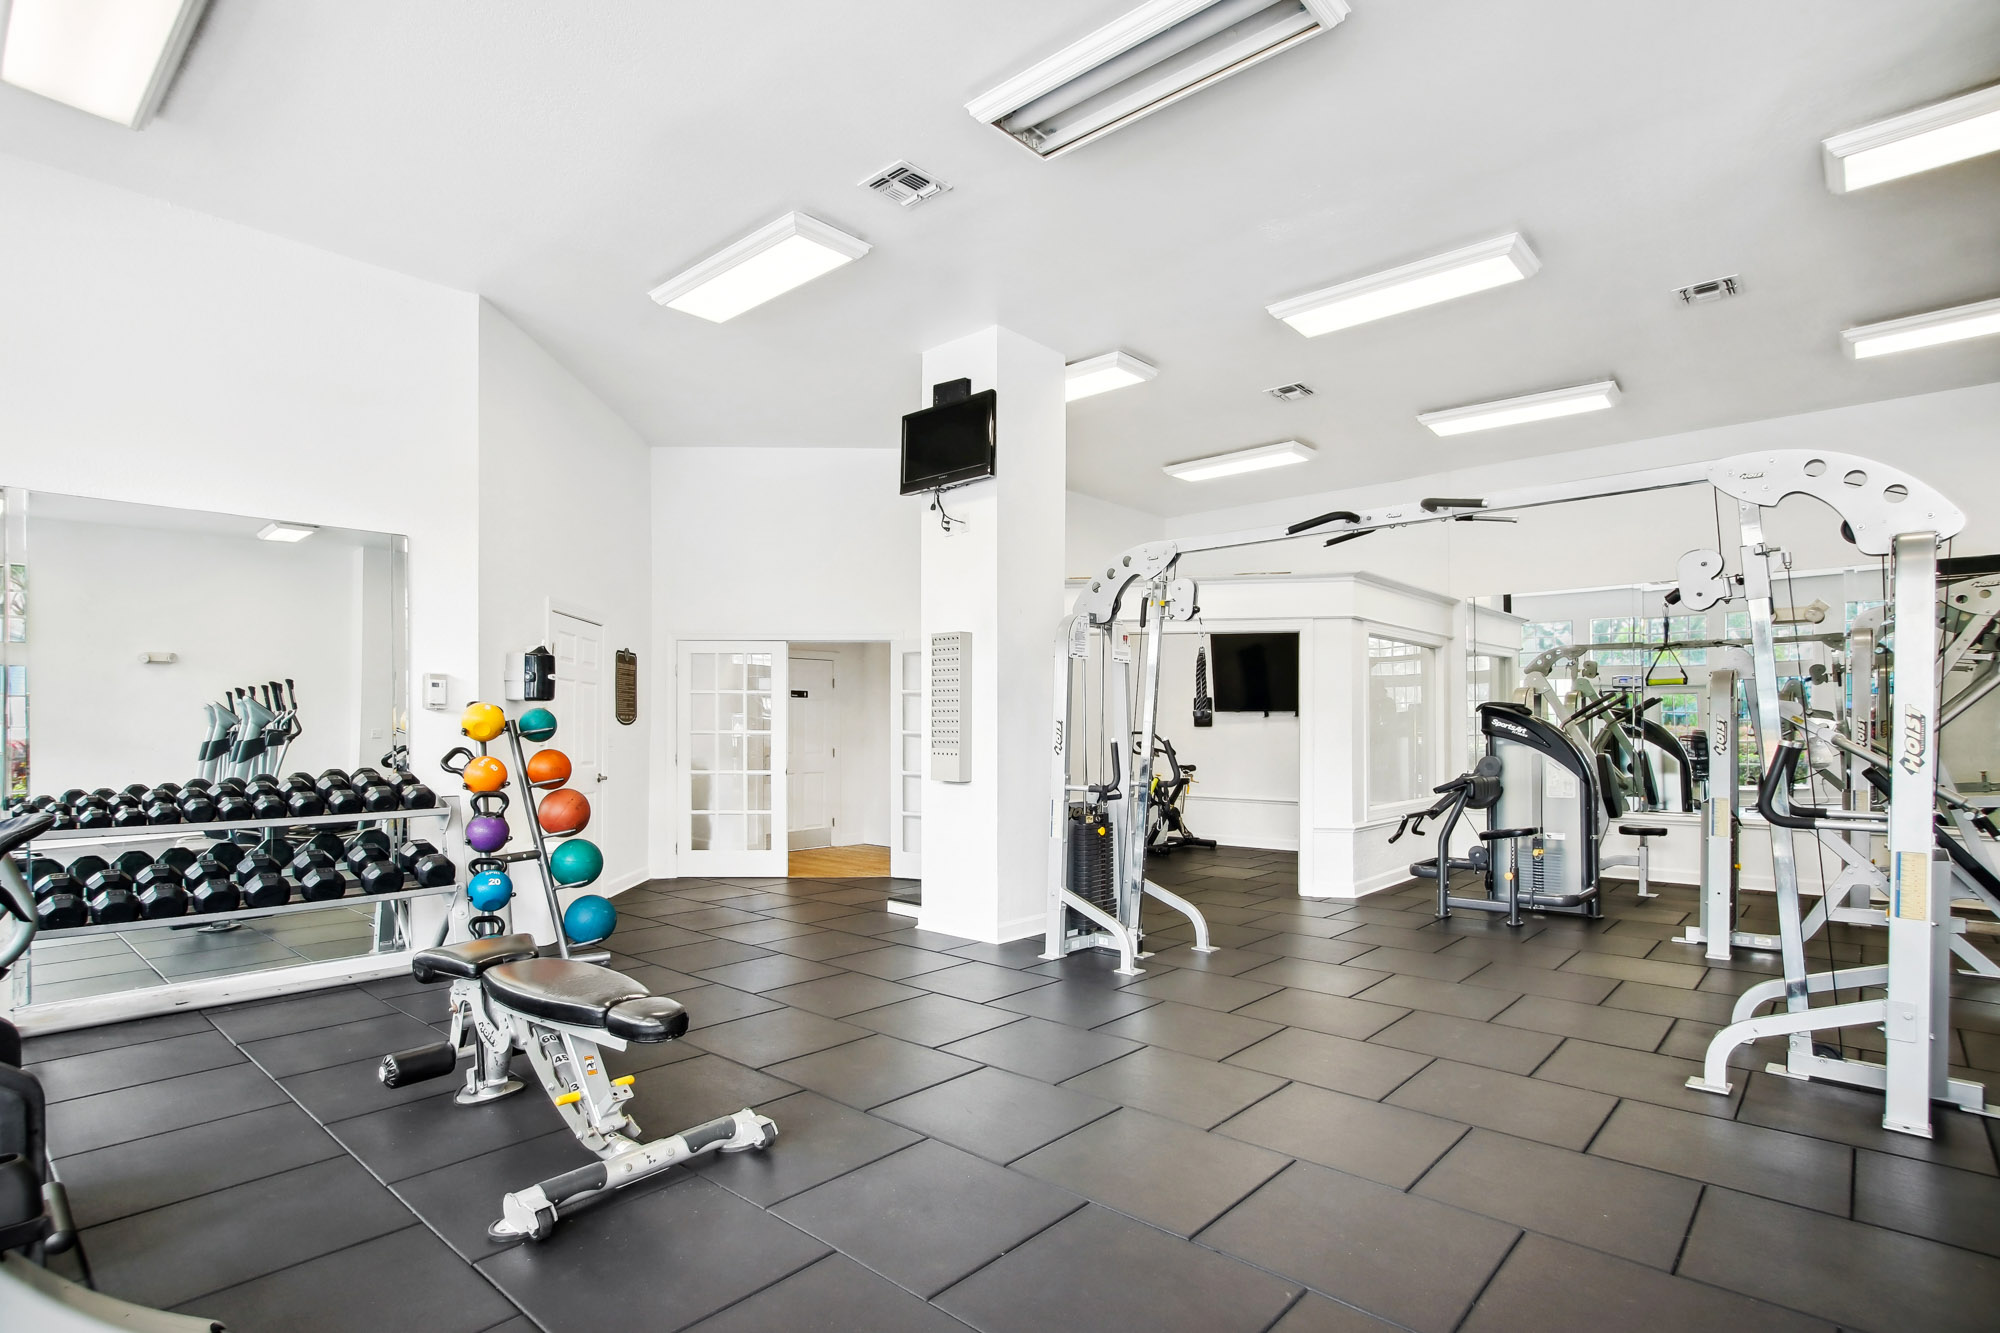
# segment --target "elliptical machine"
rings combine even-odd
[[[1217,847],[1217,841],[1198,837],[1188,827],[1185,820],[1185,801],[1198,766],[1180,762],[1172,742],[1163,737],[1155,736],[1155,761],[1146,845],[1150,853],[1163,855],[1179,849],[1205,849]],[[1157,760],[1164,758],[1168,771],[1164,777],[1157,770]]]

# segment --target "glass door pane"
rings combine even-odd
[[[774,758],[782,754],[783,644],[691,644],[683,646],[681,718],[686,777],[682,813],[687,822],[681,873],[784,875],[784,849],[773,845],[772,828],[781,798],[771,780]]]

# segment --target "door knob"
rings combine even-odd
[[[595,778],[596,782],[601,783],[608,780],[608,775],[598,774]]]

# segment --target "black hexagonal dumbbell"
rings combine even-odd
[[[401,808],[401,793],[398,788],[386,783],[376,783],[363,789],[361,795],[363,809],[370,813],[386,813],[395,811]]]
[[[88,924],[89,914],[78,882],[58,865],[43,858],[35,858],[38,865],[45,867],[32,881],[37,921],[40,928],[48,930],[72,929]]]
[[[252,818],[272,820],[286,818],[288,811],[287,794],[274,787],[259,787],[250,797]]]
[[[322,794],[325,806],[325,812],[330,815],[349,816],[363,813],[365,809],[362,793],[346,786],[333,786],[325,789]]]
[[[315,817],[325,813],[324,802],[317,792],[310,788],[288,788],[286,805],[288,813],[292,818],[301,819]]]
[[[120,924],[140,919],[140,906],[131,878],[115,868],[108,867],[97,871],[84,881],[84,896],[92,924]]]
[[[184,882],[190,897],[190,905],[197,914],[234,911],[243,906],[241,892],[232,880],[229,867],[205,855],[183,872]]]
[[[113,826],[113,817],[110,806],[92,796],[74,808],[76,812],[76,827],[83,829],[105,829]]]
[[[141,915],[144,919],[160,919],[181,916],[190,911],[191,901],[182,873],[167,861],[156,861],[141,869],[132,879],[139,902]]]
[[[191,789],[183,792],[178,802],[178,807],[182,821],[191,824],[202,824],[215,822],[218,817],[216,803],[206,792],[198,789]]]
[[[416,839],[405,843],[397,849],[396,860],[399,867],[421,887],[439,887],[452,884],[456,878],[456,867],[450,859],[442,854],[428,840]]]
[[[136,878],[140,871],[153,864],[155,859],[144,850],[132,849],[121,853],[111,864],[130,878]]]
[[[365,894],[379,894],[399,891],[408,886],[404,872],[396,865],[393,859],[384,858],[366,862],[355,874]]]
[[[302,898],[308,901],[325,901],[347,896],[358,888],[359,880],[323,857],[298,878]]]

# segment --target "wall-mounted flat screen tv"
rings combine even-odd
[[[1213,702],[1217,712],[1249,712],[1254,713],[1297,712],[1299,707],[1299,635],[1295,632],[1221,633],[1212,635],[1210,643],[1214,669]]]
[[[905,416],[902,420],[901,475],[900,494],[918,494],[995,476],[996,392],[988,389],[955,402],[938,405]]]

